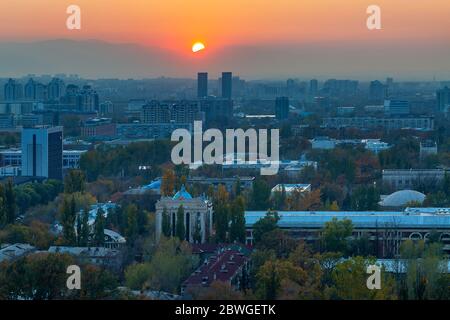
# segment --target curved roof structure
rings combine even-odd
[[[126,239],[118,233],[112,230],[108,229],[104,229],[104,234],[110,237],[114,242],[121,243],[126,243]]]
[[[192,197],[186,190],[184,185],[182,185],[180,191],[179,191],[174,195],[172,199],[175,200],[187,200],[192,199]]]
[[[386,207],[403,207],[407,205],[408,203],[415,202],[422,204],[426,197],[425,194],[412,190],[402,190],[393,193],[385,198],[380,202],[380,205]]]
[[[160,190],[161,184],[161,179],[158,179],[151,182],[151,183],[143,187],[143,189],[148,190]]]

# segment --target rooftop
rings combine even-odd
[[[4,247],[0,250],[0,262],[12,260],[19,258],[26,254],[30,252],[35,251],[35,247],[32,246],[28,244],[15,243],[17,244],[8,245]]]
[[[380,200],[380,205],[386,207],[403,207],[412,202],[416,202],[422,204],[426,197],[426,195],[417,191],[411,190],[402,190],[393,193],[387,196],[381,201]]]
[[[284,186],[284,189],[286,193],[290,193],[295,191],[302,192],[310,191],[311,189],[311,184],[279,184],[272,188],[272,192],[282,192]]]
[[[334,218],[341,220],[347,219],[351,220],[355,228],[374,228],[378,227],[382,228],[387,226],[399,228],[416,228],[420,227],[441,228],[450,229],[450,208],[408,208],[403,211],[282,211],[278,212],[280,219],[277,225],[281,228],[323,228],[326,222],[330,221]],[[266,211],[245,211],[246,228],[251,228],[258,221],[266,216]]]
[[[192,199],[192,196],[186,190],[184,185],[182,185],[180,190],[173,196],[173,200],[187,200]]]
[[[243,250],[239,247],[228,247],[218,249],[217,253],[209,257],[183,284],[184,287],[193,286],[202,286],[206,287],[215,281],[220,281],[227,282],[232,280],[238,273],[241,268],[249,259],[246,254],[249,249]]]
[[[53,253],[65,253],[77,256],[97,257],[97,258],[114,256],[120,253],[120,251],[115,249],[111,249],[102,247],[73,247],[57,246],[53,246],[48,249],[48,252]]]

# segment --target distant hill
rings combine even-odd
[[[408,44],[393,43],[389,44],[369,41],[353,44],[341,42],[337,43],[283,44],[226,47],[217,49],[207,48],[201,56],[194,56],[187,47],[186,53],[169,51],[164,49],[133,44],[118,44],[95,40],[50,40],[24,43],[12,42],[0,42],[0,78],[31,74],[54,74],[58,73],[77,74],[84,77],[97,78],[117,77],[122,78],[139,78],[164,76],[173,77],[186,77],[195,78],[198,71],[209,71],[211,79],[218,77],[221,71],[231,71],[245,78],[260,79],[284,79],[291,77],[307,79],[311,77],[326,78],[352,78],[369,80],[380,79],[390,76],[411,80],[420,79],[431,80],[435,75],[438,80],[450,79],[450,44],[442,43],[439,49],[432,50],[425,44],[412,42]]]
[[[66,40],[52,40],[47,41],[24,43],[15,43],[9,42],[0,44],[0,75],[23,74],[32,73],[36,74],[73,73],[89,77],[107,77],[111,76],[128,77],[142,77],[154,75],[175,74],[180,67],[178,58],[172,53],[159,49],[130,44],[115,44],[93,40],[80,41]]]

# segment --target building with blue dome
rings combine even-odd
[[[174,195],[172,199],[175,200],[188,200],[193,199],[191,195],[187,192],[184,185],[182,185],[180,190]]]
[[[178,209],[183,205],[184,213],[184,217],[183,218],[185,230],[185,238],[183,239],[191,243],[195,243],[194,237],[195,233],[199,231],[201,240],[200,243],[205,243],[212,233],[212,227],[213,209],[211,201],[203,197],[193,197],[186,189],[184,185],[171,197],[162,197],[156,204],[156,236],[158,240],[162,233],[163,215],[166,214],[170,223],[170,235],[173,236],[176,234],[177,214]]]

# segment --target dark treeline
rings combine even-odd
[[[145,175],[151,178],[154,177],[160,173],[158,166],[170,160],[170,156],[172,145],[171,141],[163,140],[156,140],[158,141],[133,143],[129,145],[111,148],[105,145],[100,146],[94,150],[90,151],[83,155],[80,161],[81,170],[85,171],[88,181],[94,181],[100,176],[132,176]],[[150,166],[150,170],[140,171],[138,166]]]

